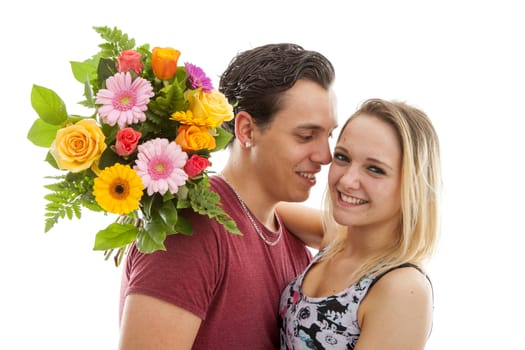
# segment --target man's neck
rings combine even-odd
[[[228,163],[221,173],[223,178],[232,188],[245,204],[248,209],[252,212],[254,216],[270,230],[275,231],[277,228],[275,217],[275,210],[277,202],[272,199],[266,191],[252,170],[245,166],[239,166],[237,162],[235,168]]]

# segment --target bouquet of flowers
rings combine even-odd
[[[216,220],[232,233],[240,234],[234,222],[221,208],[219,195],[209,189],[208,170],[211,152],[218,151],[227,145],[232,135],[221,127],[222,122],[233,119],[233,109],[223,94],[214,89],[211,81],[199,66],[189,63],[178,67],[179,51],[170,47],[149,49],[149,44],[136,47],[135,42],[117,28],[93,27],[106,42],[99,45],[101,52],[82,62],[70,62],[74,77],[84,85],[84,99],[80,104],[95,111],[88,117],[68,114],[63,100],[51,89],[34,85],[31,92],[31,103],[38,116],[28,133],[28,139],[37,146],[50,148],[45,161],[60,171],[60,175],[48,177],[56,181],[44,186],[52,192],[46,195],[45,232],[49,231],[61,218],[81,218],[81,208],[108,213],[118,214],[116,221],[96,234],[94,249],[105,251],[106,259],[114,254],[115,263],[119,264],[129,245],[135,241],[139,250],[146,253],[165,249],[164,242],[168,234],[191,234],[191,225],[179,212],[186,208]]]

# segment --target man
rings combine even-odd
[[[301,202],[306,200],[322,166],[332,161],[328,140],[336,125],[335,100],[331,87],[335,76],[332,64],[322,55],[293,44],[270,44],[246,51],[236,56],[221,77],[219,90],[224,93],[235,108],[235,119],[230,125],[235,136],[230,147],[230,155],[221,175],[210,178],[213,189],[220,194],[223,208],[236,222],[243,236],[232,235],[215,221],[195,214],[189,214],[194,232],[192,236],[172,235],[165,241],[167,251],[143,254],[134,249],[129,252],[124,273],[121,297],[121,334],[120,349],[198,349],[241,350],[274,349],[279,346],[277,309],[281,291],[287,283],[307,266],[312,257],[302,242],[288,232],[276,214],[276,206],[280,201]]]

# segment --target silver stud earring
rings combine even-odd
[[[251,141],[249,140],[248,139],[245,143],[245,148],[250,148],[252,145]]]

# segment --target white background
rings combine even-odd
[[[201,66],[218,83],[218,76],[237,52],[265,43],[291,41],[325,54],[336,66],[339,121],[341,125],[364,99],[372,97],[403,100],[421,107],[433,120],[441,138],[445,185],[442,239],[439,250],[429,269],[435,288],[435,327],[426,349],[523,349],[524,307],[525,289],[522,282],[523,252],[522,246],[524,205],[523,162],[524,140],[525,30],[524,11],[519,8],[519,1],[273,1],[168,1],[131,2],[97,0],[84,1],[15,1],[3,6],[0,16],[1,41],[2,163],[2,197],[0,255],[1,280],[0,295],[1,349],[115,349],[118,341],[118,300],[121,269],[103,260],[102,254],[91,250],[96,232],[115,218],[85,212],[81,221],[64,221],[44,235],[44,176],[53,173],[43,160],[46,151],[27,142],[26,133],[36,116],[29,103],[32,83],[52,88],[65,100],[69,113],[82,113],[76,102],[82,100],[82,87],[72,76],[68,61],[81,61],[97,52],[101,40],[91,26],[117,26],[140,43],[174,47],[182,51],[181,62],[188,61]],[[326,180],[323,176],[307,204],[318,208]],[[221,169],[221,157],[216,158],[214,168]]]

